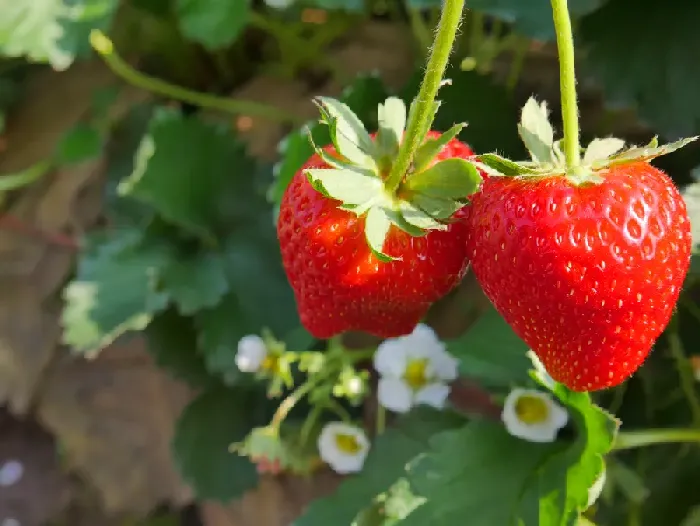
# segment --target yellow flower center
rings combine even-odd
[[[264,359],[260,367],[262,371],[270,372],[274,372],[277,370],[278,358],[275,356],[268,354]]]
[[[530,395],[522,395],[516,400],[515,409],[516,414],[521,421],[527,424],[532,425],[543,423],[548,419],[549,413],[549,406],[542,398]]]
[[[428,359],[416,359],[414,360],[410,360],[407,365],[404,374],[404,379],[409,386],[414,390],[418,390],[425,386],[428,382],[427,373]]]
[[[362,448],[356,437],[353,435],[349,434],[338,433],[335,437],[336,444],[339,450],[344,453],[352,455],[356,455]]]

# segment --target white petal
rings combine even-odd
[[[403,376],[406,366],[406,352],[404,342],[404,337],[399,338],[384,340],[378,347],[374,357],[374,366],[378,373],[383,376],[389,376],[399,378]]]
[[[415,403],[428,405],[440,409],[444,408],[447,399],[451,388],[447,385],[442,383],[432,383],[424,387],[417,392],[415,396]]]
[[[562,428],[566,426],[568,422],[569,418],[569,414],[566,409],[556,402],[552,401],[552,405],[550,406],[551,416],[551,423],[557,430]]]
[[[261,337],[256,335],[246,335],[239,341],[235,361],[238,368],[243,372],[257,372],[260,368],[268,353],[265,343]]]
[[[413,405],[413,394],[411,389],[402,379],[389,377],[384,377],[379,380],[377,394],[378,402],[384,407],[392,411],[400,413],[404,413],[409,411]]]
[[[317,444],[320,457],[335,471],[342,474],[360,471],[363,465],[370,448],[369,440],[363,431],[356,427],[340,422],[332,422],[325,425],[319,436]],[[349,454],[343,451],[338,448],[336,438],[338,434],[352,435],[360,446],[360,450],[354,454]]]
[[[534,390],[517,388],[511,391],[505,401],[501,417],[508,432],[512,435],[533,442],[551,442],[555,440],[559,429],[565,425],[568,420],[568,414],[565,409],[555,402],[549,394]],[[549,409],[548,417],[544,422],[533,424],[523,422],[516,413],[516,406],[518,399],[523,396],[529,396],[538,398],[546,403]]]
[[[458,360],[446,351],[444,349],[443,351],[434,355],[431,359],[431,364],[437,378],[444,381],[454,381],[458,376]]]
[[[443,352],[445,348],[444,343],[439,340],[432,328],[424,324],[419,324],[412,333],[405,337],[405,346],[407,355],[411,358],[430,358],[437,354]]]
[[[587,507],[591,507],[599,498],[605,485],[606,479],[606,468],[604,464],[603,470],[591,487],[589,488],[588,493],[588,500]]]

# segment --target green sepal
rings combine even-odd
[[[384,253],[384,245],[391,226],[394,224],[390,215],[384,207],[374,206],[368,210],[365,220],[365,238],[371,250],[377,259],[383,262],[389,262],[399,259]]]
[[[459,209],[468,204],[468,201],[453,200],[438,198],[422,194],[415,194],[411,199],[412,204],[430,216],[438,220],[446,220],[453,216]]]
[[[508,176],[532,175],[538,172],[537,170],[529,167],[522,163],[515,162],[494,153],[478,155],[477,159],[487,167],[495,171],[497,175]]]
[[[376,167],[376,148],[369,134],[361,121],[347,105],[335,99],[326,97],[317,97],[314,101],[318,107],[324,122],[329,126],[332,143],[340,155],[357,165],[372,169]]]
[[[462,158],[451,158],[438,162],[426,170],[411,175],[404,186],[409,192],[422,194],[445,199],[464,199],[478,190],[482,182],[482,178],[473,164]]]
[[[332,169],[310,169],[305,172],[310,182],[315,189],[328,197],[341,201],[345,205],[352,205],[357,206],[373,201],[382,190],[382,181],[370,172],[363,173],[358,170]]]
[[[658,138],[654,137],[645,147],[632,147],[617,154],[602,162],[602,167],[632,162],[642,161],[646,162],[658,157],[666,155],[686,146],[699,138],[699,136],[686,138],[664,145],[658,147]],[[598,163],[594,163],[594,168],[597,167]]]
[[[518,130],[522,140],[529,152],[533,161],[539,163],[555,163],[553,148],[554,144],[554,130],[548,118],[548,112],[546,102],[539,103],[533,96],[526,103],[522,110],[520,123],[518,125]]]
[[[379,159],[389,162],[397,156],[405,128],[407,117],[407,112],[406,107],[403,101],[396,97],[388,97],[384,103],[379,105],[378,110],[378,130],[376,138],[376,146]]]
[[[412,230],[403,229],[410,234],[417,237],[421,235],[425,235],[429,230],[447,230],[448,226],[425,212],[420,207],[413,203],[405,201],[401,201],[399,205],[399,209],[401,216],[407,223],[413,227]]]
[[[623,140],[613,137],[607,138],[597,138],[592,140],[586,148],[583,159],[583,164],[593,164],[599,161],[604,161],[616,154],[624,147],[625,143]]]
[[[439,137],[435,139],[428,139],[419,147],[415,154],[413,164],[413,171],[420,172],[426,169],[434,159],[450,141],[457,137],[457,136],[467,124],[465,123],[458,123],[445,132]]]

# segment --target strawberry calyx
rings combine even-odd
[[[399,259],[384,252],[384,245],[392,225],[413,236],[420,237],[432,230],[446,230],[453,214],[468,203],[468,196],[479,190],[482,179],[474,165],[465,159],[453,158],[438,162],[434,161],[445,145],[457,136],[466,124],[457,124],[438,137],[425,140],[415,154],[409,172],[405,174],[397,188],[392,188],[389,178],[403,138],[407,120],[412,118],[401,98],[391,97],[378,107],[378,130],[374,137],[370,135],[361,121],[346,104],[332,98],[318,97],[315,101],[321,113],[321,122],[329,126],[331,140],[337,154],[332,154],[315,144],[309,132],[309,138],[316,152],[330,168],[308,169],[305,173],[313,187],[322,194],[340,202],[339,208],[365,218],[365,236],[370,249],[381,262]]]
[[[667,144],[659,146],[656,136],[645,146],[626,146],[623,140],[613,137],[593,139],[584,150],[584,154],[579,165],[572,169],[567,169],[565,157],[561,147],[561,140],[554,140],[554,130],[549,120],[546,102],[539,103],[532,96],[524,106],[518,128],[519,134],[531,157],[529,161],[513,161],[494,153],[490,153],[477,156],[477,166],[491,176],[526,177],[548,177],[559,176],[566,177],[573,185],[600,184],[604,179],[601,172],[612,166],[636,162],[647,162],[677,150],[698,139],[698,136],[683,139]]]

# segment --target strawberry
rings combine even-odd
[[[432,131],[416,154],[412,172],[395,188],[390,187],[388,175],[397,152],[406,117],[397,99],[389,99],[380,109],[380,128],[377,134],[369,135],[347,107],[331,99],[321,99],[322,114],[331,128],[334,144],[318,150],[295,175],[285,192],[281,204],[277,228],[285,272],[294,291],[302,324],[316,338],[327,338],[349,330],[363,331],[381,337],[396,337],[410,333],[425,314],[431,304],[446,294],[460,282],[468,267],[466,224],[449,219],[465,205],[464,197],[478,189],[481,179],[473,166],[464,160],[474,154],[469,147],[454,138],[463,126],[458,125],[443,135]]]
[[[642,364],[660,334],[668,324],[689,266],[691,246],[690,223],[682,197],[668,176],[647,161],[685,145],[688,140],[659,148],[654,141],[645,148],[634,148],[620,152],[624,143],[616,139],[597,139],[589,145],[578,173],[567,174],[558,144],[551,141],[551,127],[546,117],[546,107],[531,100],[524,108],[520,131],[534,162],[513,163],[491,154],[479,157],[483,163],[512,177],[488,177],[467,211],[468,246],[473,272],[496,309],[537,355],[552,377],[575,391],[595,391],[620,384]]]

